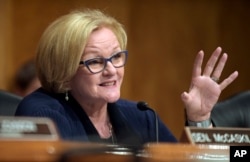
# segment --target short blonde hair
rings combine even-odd
[[[121,49],[126,49],[127,43],[127,36],[122,24],[121,24],[114,18],[98,10],[92,10],[88,9],[83,11],[75,11],[61,17],[52,23],[45,31],[42,36],[38,45],[36,59],[37,73],[43,88],[51,92],[62,93],[70,90],[68,83],[75,74],[79,66],[79,63],[86,45],[88,39],[91,33],[95,30],[101,27],[107,27],[113,31],[117,38],[120,45]]]

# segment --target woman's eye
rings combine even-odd
[[[121,56],[120,52],[119,54],[114,55],[113,58],[114,59],[119,59]]]
[[[89,60],[88,63],[88,65],[92,65],[103,64],[104,60],[103,62],[103,59],[92,59],[94,60]]]

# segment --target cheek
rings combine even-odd
[[[79,77],[77,81],[77,85],[79,86],[90,87],[95,84],[95,80],[94,77]]]
[[[118,71],[118,73],[117,73],[121,82],[122,82],[124,75],[124,68],[120,68]]]
[[[74,76],[70,82],[71,88],[71,89],[75,89],[75,90],[80,89],[78,88],[86,85],[89,83],[91,83],[91,82],[90,78],[92,77],[87,76],[89,75],[82,72],[83,71],[78,71],[75,76]]]

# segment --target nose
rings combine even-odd
[[[116,73],[116,69],[113,65],[111,61],[107,61],[106,66],[104,70],[105,75],[106,73],[111,74],[112,74]]]

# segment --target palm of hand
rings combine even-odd
[[[190,114],[197,114],[197,112],[199,116],[203,116],[209,113],[218,100],[221,93],[221,91],[220,86],[209,77],[204,76],[200,76],[195,78],[194,77],[192,86],[190,89],[189,94],[189,98],[188,102],[185,103],[187,109],[190,110],[189,113]]]
[[[192,81],[190,87],[189,92],[183,92],[181,96],[185,106],[188,119],[194,121],[200,121],[208,119],[213,108],[216,103],[217,102],[222,91],[223,90],[236,79],[238,75],[237,71],[233,72],[230,76],[223,80],[222,82],[218,83],[211,78],[220,78],[222,72],[224,67],[227,60],[227,55],[225,52],[220,59],[219,58],[222,50],[219,46],[213,53],[209,59],[205,67],[203,73],[201,69],[204,55],[204,52],[202,51],[199,52],[194,63],[194,65],[192,77]],[[217,63],[218,60],[220,61]]]

